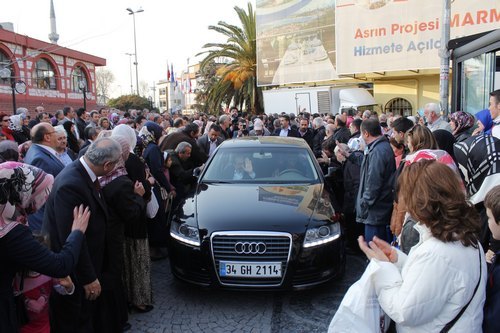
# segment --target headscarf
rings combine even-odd
[[[116,113],[111,113],[110,117],[109,118],[110,122],[113,124],[117,124],[120,119],[119,115]]]
[[[152,142],[152,143],[156,143],[156,140],[154,134],[149,131],[146,126],[143,126],[140,131],[139,134],[139,139],[144,149]]]
[[[500,184],[500,140],[492,136],[481,134],[480,135],[471,137],[454,145],[455,156],[459,169],[463,176],[470,201],[474,204],[484,201],[485,196],[495,185]]]
[[[491,130],[493,125],[493,121],[491,117],[491,114],[488,108],[480,111],[475,114],[476,119],[481,122],[484,127],[483,133],[486,134],[491,134]]]
[[[30,165],[17,162],[5,162],[0,165],[0,239],[4,236],[18,224],[27,224],[27,216],[35,212],[44,205],[50,193],[54,180],[53,176],[44,172],[40,169]]]
[[[23,162],[26,155],[32,144],[32,142],[31,140],[23,143],[18,146],[18,160],[19,162]]]
[[[455,173],[456,171],[457,176],[460,176],[457,166],[451,155],[444,150],[436,149],[421,149],[414,153],[407,155],[405,159],[405,164],[408,165],[417,162],[421,160],[435,160],[450,167]]]
[[[443,129],[439,129],[432,132],[432,133],[438,145],[438,148],[447,152],[453,159],[454,157],[454,153],[453,146],[456,141],[455,137],[447,130]]]
[[[78,153],[79,151],[79,146],[78,141],[75,135],[71,130],[71,127],[76,125],[70,121],[66,121],[62,124],[67,134],[67,138],[68,146],[73,152]]]
[[[19,155],[18,150],[18,146],[16,142],[8,140],[2,140],[4,141],[0,141],[0,163],[6,162],[9,161],[18,161]]]
[[[9,128],[14,131],[22,131],[23,120],[21,116],[22,115],[11,115],[9,121]]]
[[[475,122],[475,117],[470,114],[466,112],[462,111],[458,111],[451,114],[450,115],[450,120],[454,122],[455,124],[455,130],[453,131],[453,135],[456,135],[474,126]]]
[[[127,141],[130,147],[130,152],[134,153],[134,149],[137,143],[137,137],[134,129],[127,125],[121,124],[115,127],[112,131],[112,137],[119,136],[121,136],[128,140]]]
[[[116,135],[117,136],[113,135],[110,137],[120,144],[121,148],[121,153],[117,163],[112,171],[104,176],[100,177],[99,180],[100,186],[103,188],[117,178],[124,175],[128,175],[125,166],[125,159],[129,153],[130,149],[130,146],[127,139],[125,137]]]
[[[151,121],[147,121],[144,126],[145,127],[146,127],[149,132],[153,134],[156,142],[161,138],[163,131],[163,129],[157,124]]]

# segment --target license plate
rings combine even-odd
[[[225,262],[221,261],[219,267],[220,267],[219,272],[221,277],[251,277],[256,278],[260,277],[267,278],[281,277],[282,273],[281,269],[282,267],[281,263],[271,262],[261,262],[257,263],[253,262]]]

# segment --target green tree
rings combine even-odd
[[[136,95],[123,95],[113,99],[108,100],[108,106],[116,108],[122,110],[135,109],[139,109],[150,108],[150,103],[147,98]]]
[[[235,26],[222,21],[218,22],[218,26],[209,26],[209,29],[222,34],[227,37],[226,43],[207,43],[202,47],[207,50],[199,54],[207,54],[201,63],[201,69],[203,70],[213,62],[224,58],[224,63],[218,68],[216,72],[218,80],[208,87],[206,91],[206,104],[210,110],[218,110],[222,104],[229,105],[231,102],[241,109],[245,108],[250,112],[259,114],[263,112],[262,97],[262,90],[257,86],[256,73],[256,20],[252,5],[248,2],[248,8],[246,13],[244,9],[237,7],[234,8],[241,22],[241,27]]]

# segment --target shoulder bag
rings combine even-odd
[[[449,332],[449,331],[460,318],[462,315],[466,310],[468,306],[471,302],[475,295],[480,284],[482,272],[481,258],[480,254],[481,250],[481,248],[478,244],[478,249],[480,269],[480,275],[472,296],[468,303],[464,305],[464,306],[461,310],[456,316],[456,317],[446,324],[440,332],[441,333],[445,333]]]

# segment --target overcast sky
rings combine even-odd
[[[72,1],[54,0],[54,4],[57,22],[58,44],[73,49],[104,58],[108,61],[106,68],[113,72],[116,78],[113,96],[130,93],[130,72],[129,57],[125,53],[134,53],[133,28],[132,16],[127,14],[126,7],[136,10],[142,7],[144,12],[136,14],[137,49],[140,81],[146,81],[151,87],[153,83],[167,77],[167,63],[173,63],[174,71],[178,74],[187,67],[187,59],[191,57],[190,64],[195,62],[194,56],[202,50],[202,46],[208,42],[220,42],[224,40],[216,32],[208,30],[208,25],[215,25],[221,20],[235,25],[240,23],[233,7],[238,6],[246,9],[249,0],[167,0],[134,0],[100,0]],[[0,22],[13,22],[15,32],[48,42],[48,35],[50,31],[50,0],[25,0],[23,1],[7,1],[3,4],[0,14]],[[135,68],[133,68],[133,84],[135,90]],[[255,0],[250,1],[255,11]]]

